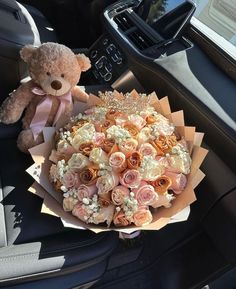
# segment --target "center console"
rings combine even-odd
[[[146,0],[131,0],[125,1],[121,0],[110,6],[104,11],[105,27],[107,33],[100,37],[96,43],[89,49],[89,54],[92,64],[92,71],[93,75],[98,82],[103,83],[111,84],[125,72],[128,68],[129,57],[127,55],[128,50],[132,54],[149,60],[153,60],[173,54],[179,51],[188,49],[192,46],[191,42],[183,36],[186,27],[189,22],[191,17],[195,10],[195,4],[190,1],[178,0],[174,1],[179,4],[177,7],[170,6],[167,1],[164,8],[158,6],[160,1],[156,0],[152,1]]]

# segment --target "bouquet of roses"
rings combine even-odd
[[[165,219],[177,213],[196,199],[192,189],[202,180],[204,174],[198,169],[206,154],[205,150],[199,147],[203,135],[195,132],[195,128],[184,127],[182,111],[171,114],[167,97],[159,101],[155,93],[149,95],[139,94],[134,91],[125,95],[114,92],[108,92],[101,94],[97,105],[90,106],[83,111],[74,115],[65,125],[57,130],[54,136],[54,144],[43,159],[38,178],[32,173],[34,177],[61,205],[66,212],[78,220],[80,225],[90,228],[99,224],[113,227],[127,227],[152,228],[164,226]],[[48,203],[49,197],[42,196],[49,209],[55,212],[55,206]],[[45,185],[45,174],[53,186]],[[55,213],[65,219],[63,213]],[[34,148],[31,153],[35,154]]]

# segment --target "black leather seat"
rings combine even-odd
[[[22,288],[27,288],[27,281],[35,282],[30,285],[34,288],[34,284],[41,282],[38,288],[42,288],[45,284],[43,282],[55,284],[55,280],[59,280],[63,274],[63,281],[68,280],[70,286],[84,285],[95,281],[105,270],[109,256],[116,247],[118,240],[118,234],[115,232],[111,232],[96,234],[86,230],[79,230],[64,228],[59,218],[40,213],[42,200],[28,191],[29,186],[33,183],[33,179],[24,170],[31,165],[32,161],[31,157],[21,153],[16,146],[16,138],[21,126],[20,123],[7,126],[2,124],[0,126],[0,287],[5,286],[10,286],[16,284]],[[41,38],[41,42],[50,41],[56,41],[55,33],[47,33],[44,28],[49,24],[42,14],[33,8],[27,6],[28,10],[34,19],[38,28]],[[62,288],[69,288],[68,284]]]

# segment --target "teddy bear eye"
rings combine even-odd
[[[63,79],[65,75],[63,74],[61,74],[61,76]]]
[[[49,76],[51,75],[50,72],[45,73]]]

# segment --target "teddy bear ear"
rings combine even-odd
[[[81,69],[81,71],[85,72],[86,71],[91,67],[90,59],[83,54],[77,54],[76,57],[79,65]]]
[[[33,45],[27,45],[25,46],[21,49],[20,54],[21,58],[27,63],[30,59],[31,58],[33,53],[33,52],[38,48],[33,46]]]

